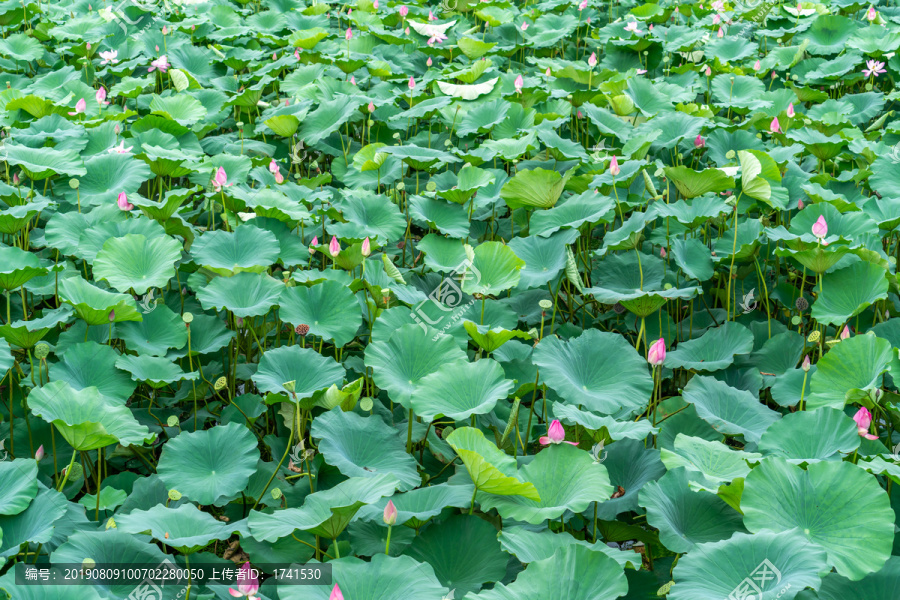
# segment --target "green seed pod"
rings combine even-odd
[[[177,501],[181,499],[182,498],[182,494],[178,491],[176,489],[172,489],[168,491],[168,498],[172,501]]]
[[[167,422],[167,426],[170,427],[174,427],[178,426],[179,422],[178,416],[172,415],[168,417]]]
[[[192,313],[188,312],[185,312],[182,316],[183,322],[188,324],[192,322],[193,321],[193,317]]]
[[[71,189],[78,189],[81,182],[77,179],[73,178],[69,180],[69,185]]]
[[[40,342],[34,346],[34,354],[37,359],[42,360],[46,358],[49,354],[50,350],[50,345],[45,342]]]
[[[373,410],[374,403],[372,399],[368,397],[361,399],[359,405],[362,410],[367,412]]]
[[[544,300],[539,301],[539,305],[543,310],[547,310],[553,307],[553,303],[549,300],[544,299]]]
[[[283,496],[282,492],[279,487],[278,489],[277,487],[271,489],[270,493],[273,499],[278,500]]]
[[[227,385],[227,380],[223,375],[216,380],[214,387],[215,391],[220,391],[226,387]]]

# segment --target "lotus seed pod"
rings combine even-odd
[[[280,488],[275,488],[271,489],[270,493],[273,499],[277,500],[281,498],[283,494]]]
[[[105,528],[106,530],[111,529],[113,529],[117,528],[117,525],[114,519],[115,518],[110,517],[107,522]]]
[[[362,398],[359,405],[362,410],[367,412],[372,410],[374,403],[371,398],[365,397],[367,398]]]
[[[396,184],[396,189],[399,191],[403,191],[405,188],[405,183],[401,181]]]
[[[35,357],[41,360],[45,359],[49,354],[50,350],[50,345],[45,342],[40,342],[34,346],[34,353]]]
[[[182,319],[184,323],[188,324],[192,322],[193,321],[193,317],[192,313],[188,312],[186,312],[182,315]]]
[[[309,333],[310,329],[308,325],[304,324],[300,324],[296,326],[295,330],[296,334],[301,336],[305,336]]]
[[[544,299],[539,301],[539,305],[541,309],[547,310],[553,307],[553,303],[549,300]]]
[[[435,182],[433,181],[429,181],[426,185],[426,191],[433,192],[435,192],[437,187]]]
[[[69,480],[73,481],[83,476],[84,471],[82,465],[76,461],[73,465],[72,463],[71,471],[69,474]],[[65,468],[62,473],[65,477],[66,470]]]
[[[811,343],[815,343],[819,341],[821,337],[821,335],[819,331],[814,331],[809,334],[807,341]]]
[[[214,391],[220,391],[225,388],[226,388],[227,384],[227,380],[225,376],[220,376],[216,381],[214,385]]]
[[[81,566],[85,569],[92,569],[96,567],[96,562],[94,559],[90,558],[86,558],[82,560]]]
[[[795,302],[795,307],[801,312],[806,310],[809,308],[809,304],[807,300],[803,297],[799,297]]]
[[[615,313],[620,315],[625,313],[626,309],[623,305],[617,302],[613,307],[613,310]]]
[[[283,385],[284,389],[291,393],[295,393],[295,387],[296,383],[295,380],[291,380],[293,381],[288,381],[283,383]]]
[[[170,427],[174,427],[178,426],[179,422],[178,416],[172,415],[168,417],[167,422],[167,426]]]
[[[78,189],[81,182],[77,179],[73,178],[69,180],[69,185],[71,189]]]
[[[178,501],[182,498],[182,494],[177,490],[176,489],[172,489],[168,491],[168,498],[172,501]]]

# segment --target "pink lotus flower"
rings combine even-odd
[[[259,597],[255,595],[259,588],[258,580],[255,576],[249,562],[245,562],[238,574],[238,579],[241,583],[238,584],[238,589],[229,588],[230,595],[237,598],[247,598],[247,600],[259,600]]]
[[[793,103],[789,103],[786,113],[789,118],[793,118],[795,115],[795,111],[793,105]]]
[[[712,22],[715,26],[715,24],[719,24],[721,20],[720,16],[717,14],[713,16]]]
[[[317,236],[315,236],[311,242],[309,248],[308,247],[309,252],[312,256],[316,251],[314,246],[318,246],[319,242]]]
[[[273,62],[277,60],[277,55],[274,51],[272,55],[272,60]]]
[[[407,15],[409,10],[407,6],[405,5],[401,5],[399,9],[399,13],[402,18],[405,18]]]
[[[162,55],[157,59],[151,62],[151,66],[148,68],[148,72],[152,72],[156,69],[165,74],[170,66],[167,60],[166,55]]]
[[[329,600],[345,600],[339,587],[336,583],[333,588],[329,597]]]
[[[867,433],[872,422],[872,418],[871,414],[867,408],[861,407],[858,412],[854,415],[853,419],[856,423],[858,428],[858,434],[863,437],[869,440],[877,440],[879,436]]]
[[[801,368],[804,372],[808,372],[809,371],[811,366],[811,362],[809,356],[807,356],[809,355],[805,356],[803,362],[802,360]]]
[[[802,210],[803,209],[805,205],[801,198],[798,201],[798,210]]]
[[[78,114],[84,113],[86,109],[86,102],[84,98],[81,98],[76,104],[74,112],[68,112],[69,116],[74,116]]]
[[[528,24],[527,22],[523,22],[521,26],[521,31],[525,32],[528,28]]]
[[[223,187],[227,187],[234,184],[227,184],[227,174],[223,167],[219,167],[212,181],[212,186],[216,191],[220,191]]]
[[[333,236],[331,241],[329,245],[329,252],[332,257],[337,257],[341,250],[340,244],[335,236]]]
[[[694,141],[694,144],[695,148],[701,148],[705,147],[705,141],[703,137],[699,134],[698,134]]]
[[[877,15],[876,10],[875,12],[874,6],[870,6],[866,13],[866,19],[871,22],[875,20]]]
[[[383,516],[384,523],[391,526],[395,524],[398,516],[398,512],[392,500],[389,500],[387,504],[384,509]]]
[[[705,74],[707,77],[711,76],[712,73],[711,68],[709,65],[707,65],[705,70]]]
[[[38,462],[43,459],[45,453],[43,445],[41,445],[36,452],[34,457],[37,462]]]
[[[404,31],[404,34],[408,36],[410,34],[410,30],[409,27],[406,27]]]
[[[873,60],[868,60],[866,63],[867,68],[862,70],[865,77],[869,77],[872,76],[877,77],[878,75],[886,72],[887,71],[883,68],[886,63]]]
[[[628,31],[638,35],[642,33],[638,26],[637,21],[631,21],[624,27],[625,31]]]
[[[563,427],[559,420],[553,420],[548,429],[548,435],[539,437],[539,443],[543,445],[566,443],[577,447],[578,442],[569,442],[565,441],[565,432]]]
[[[649,364],[656,366],[662,365],[666,356],[666,347],[664,338],[660,338],[652,344],[648,350],[647,359]]]
[[[98,104],[103,105],[107,105],[110,103],[106,101],[107,93],[104,87],[101,86],[97,91],[95,95],[95,98]]]
[[[432,11],[429,11],[428,20],[429,21],[433,21],[437,20]]]
[[[636,69],[636,74],[641,75],[646,73],[647,71],[644,69]]]
[[[380,9],[379,8],[379,2],[378,0],[374,0],[373,4],[373,8],[376,10]]]
[[[89,42],[87,43],[86,44],[86,50],[90,51],[92,47],[91,43]]]
[[[124,146],[125,142],[123,139],[119,144],[119,145],[109,149],[107,153],[117,153],[124,154],[128,152],[133,149],[133,146],[126,147]]]
[[[126,193],[123,191],[118,194],[117,201],[117,205],[120,210],[125,211],[131,211],[134,207],[134,205],[128,202]]]
[[[273,157],[270,162],[268,166],[268,169],[273,175],[280,172],[280,170],[276,162]]]
[[[369,237],[366,237],[362,243],[361,249],[361,253],[364,257],[368,257],[371,253],[371,243]]]
[[[347,31],[346,29],[345,38],[348,42],[349,41],[352,39],[353,35],[352,29],[348,27]]]
[[[717,38],[723,38],[724,36],[724,29],[721,27],[719,27],[717,34]]]
[[[593,51],[588,60],[588,66],[592,68],[596,66],[597,62],[597,57],[595,51],[594,53]]]
[[[813,225],[811,229],[814,236],[820,239],[820,240],[826,237],[828,233],[828,226],[826,221],[824,215],[820,215],[816,222]]]
[[[775,133],[780,133],[780,125],[778,120],[776,116],[770,124],[770,132],[774,134]]]
[[[660,257],[664,259],[667,257],[667,252],[665,248],[666,247],[661,247],[660,250]]]
[[[162,29],[162,35],[167,35],[168,31],[166,26],[164,25]]]
[[[587,0],[582,0],[582,1],[579,6],[579,10],[583,10],[587,8]]]
[[[849,328],[846,324],[845,326],[838,337],[842,340],[848,339],[850,336],[850,332]]]
[[[104,60],[101,60],[101,66],[109,63],[114,64],[118,63],[117,56],[118,52],[115,50],[110,51],[100,51],[99,56]]]
[[[617,157],[613,155],[610,163],[609,170],[611,174],[615,177],[620,173],[620,169]]]
[[[294,56],[296,60],[300,60],[299,48],[297,49],[295,49]]]
[[[517,94],[521,94],[524,83],[524,81],[521,74],[519,75],[518,75],[514,82],[514,84],[515,90]]]
[[[430,57],[429,57],[426,62],[426,65],[429,67],[431,67],[433,64],[432,58]]]
[[[753,66],[753,70],[758,72],[761,68],[761,64],[759,60],[756,60],[756,61]]]
[[[351,75],[350,82],[351,84],[355,86],[356,84],[355,76]]]
[[[416,86],[415,82],[413,77],[411,76],[408,81],[408,86],[409,90],[414,90]]]

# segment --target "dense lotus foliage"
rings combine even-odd
[[[269,0],[11,0],[0,3],[0,596],[29,600],[157,598],[299,600],[595,600],[665,598],[672,600],[896,600],[900,582],[900,435],[900,300],[896,269],[900,248],[900,90],[900,7],[856,2],[523,0],[519,1]],[[158,564],[165,559],[180,565],[330,564],[333,582],[318,586],[278,585],[269,572],[236,588],[204,581],[134,597],[134,586],[110,582],[68,587],[17,583],[15,564]]]

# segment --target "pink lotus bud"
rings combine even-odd
[[[872,415],[866,407],[861,407],[858,412],[854,415],[853,419],[856,423],[858,428],[858,434],[863,437],[870,440],[875,440],[879,437],[868,433],[868,430],[872,422]]]
[[[756,61],[753,66],[754,71],[759,71],[761,67],[761,64],[759,60],[756,60]]]
[[[245,562],[242,566],[237,578],[239,582],[237,591],[229,587],[229,593],[234,597],[242,597],[253,598],[259,589],[259,583],[254,571],[251,567],[249,562]]]
[[[576,113],[576,118],[579,119],[583,118],[583,115],[581,111],[579,109]]]
[[[128,202],[126,193],[123,191],[118,194],[117,199],[117,205],[120,210],[125,211],[131,211],[134,207],[134,205]]]
[[[514,85],[516,93],[519,94],[521,93],[524,83],[524,81],[521,74],[519,75],[518,75],[514,82]]]
[[[227,184],[227,175],[223,167],[219,167],[214,177],[212,184],[217,191]]]
[[[433,58],[429,57],[426,62],[426,65],[429,67],[431,67],[433,63],[432,59]]]
[[[373,4],[373,8],[376,10],[380,9],[379,8],[379,2],[378,0],[374,0]]]
[[[723,38],[724,36],[724,30],[721,26],[718,30],[717,34],[717,38]]]
[[[786,113],[789,118],[793,118],[795,115],[794,106],[793,108],[793,103],[789,103]]]
[[[770,124],[770,132],[774,134],[775,133],[780,133],[780,125],[778,120],[776,116]]]
[[[396,523],[398,512],[392,500],[389,500],[387,504],[384,509],[383,519],[385,524],[392,526]]]
[[[155,45],[155,50],[158,54],[159,50],[159,46],[157,45]]]
[[[664,338],[660,338],[650,346],[647,357],[648,363],[654,366],[662,365],[665,360],[666,354],[666,347]]]
[[[41,445],[36,452],[34,456],[35,460],[39,463],[43,458],[45,454],[45,453],[43,445]]]
[[[409,36],[408,35],[410,34],[410,30],[409,27],[406,27],[404,31],[405,35]]]
[[[694,141],[694,144],[695,148],[701,148],[705,147],[705,141],[703,137],[699,134],[698,134]]]
[[[268,166],[268,170],[273,174],[278,173],[279,169],[276,162],[273,157],[270,162]]]
[[[826,221],[824,215],[820,215],[816,222],[812,225],[812,231],[813,235],[821,240],[827,236],[828,230],[828,226]]]
[[[329,252],[332,257],[337,257],[341,250],[340,244],[335,236],[333,236],[331,241],[329,245]]]
[[[89,42],[87,43],[86,44],[86,48],[87,50],[91,50],[92,46],[90,42]]]
[[[523,22],[521,26],[521,30],[524,31],[526,31],[528,27],[528,23],[527,22]]]
[[[808,372],[810,370],[811,362],[809,356],[805,356],[803,362],[802,360],[801,368],[804,372]]]
[[[272,60],[273,62],[277,60],[277,56],[276,52],[273,52],[272,56]]]
[[[361,253],[364,257],[368,257],[371,253],[371,245],[370,240],[367,236],[362,243],[361,249]]]
[[[348,42],[349,41],[352,39],[353,35],[352,29],[348,27],[347,31],[346,29],[345,38]]]
[[[664,259],[667,257],[667,252],[665,247],[661,247],[660,252],[660,257]]]
[[[95,95],[95,98],[98,104],[109,104],[105,102],[107,95],[105,88],[101,86],[97,91]]]
[[[407,6],[405,5],[401,5],[399,9],[399,13],[402,18],[405,18],[407,15],[409,10]]]
[[[433,21],[437,20],[432,11],[429,11],[428,20],[429,21]]]
[[[713,16],[712,23],[715,24],[719,24],[721,20],[721,19],[718,14],[716,14]]]
[[[849,328],[846,324],[845,326],[841,332],[839,337],[842,340],[848,339],[850,336],[850,332]]]
[[[310,244],[309,251],[310,255],[315,254],[316,251],[314,247],[319,245],[317,244],[319,244],[317,236],[315,236],[311,242]]]
[[[74,112],[67,113],[71,116],[74,116],[78,114],[84,113],[86,109],[86,102],[84,98],[81,98],[76,104]]]
[[[333,588],[329,597],[329,600],[344,600],[344,597],[338,585],[339,584],[335,584]]]
[[[18,174],[19,173],[14,173],[13,176],[13,184],[17,186],[19,185],[20,181]]]
[[[709,77],[712,73],[711,68],[709,65],[707,65],[705,71],[705,76]]]
[[[593,51],[588,60],[588,65],[592,68],[597,65],[597,60],[596,53],[594,52]]]
[[[870,6],[866,13],[866,19],[871,22],[875,20],[877,15],[876,14],[876,10],[875,12],[874,6]]]
[[[610,163],[609,170],[611,174],[615,177],[620,173],[620,169],[617,157],[613,155]]]
[[[351,84],[355,86],[356,84],[355,76],[351,75],[350,82]]]
[[[296,60],[300,60],[299,49],[295,49],[294,56]]]
[[[582,0],[582,1],[579,5],[579,10],[583,10],[587,8],[587,0]]]
[[[415,89],[416,85],[413,77],[411,76],[409,79],[408,84],[408,88],[411,90]]]
[[[114,131],[117,136],[120,132],[120,127],[118,123],[115,124]]]
[[[369,113],[373,113],[375,109],[375,106],[373,102],[370,102],[368,105],[367,110],[368,108]]]
[[[798,202],[798,210],[802,210],[803,209],[805,205],[802,200],[803,199],[799,199]]]
[[[111,310],[108,315],[108,318],[110,322],[116,321],[115,320],[115,311],[113,310]]]
[[[551,71],[550,67],[548,67],[545,72],[545,76],[550,77],[551,75]]]
[[[279,172],[278,172],[274,174],[275,179],[277,184],[280,184],[284,182],[284,176]]]
[[[558,444],[563,442],[577,446],[577,442],[565,442],[565,430],[559,420],[553,420],[548,428],[548,435],[539,437],[539,441],[540,445]]]

